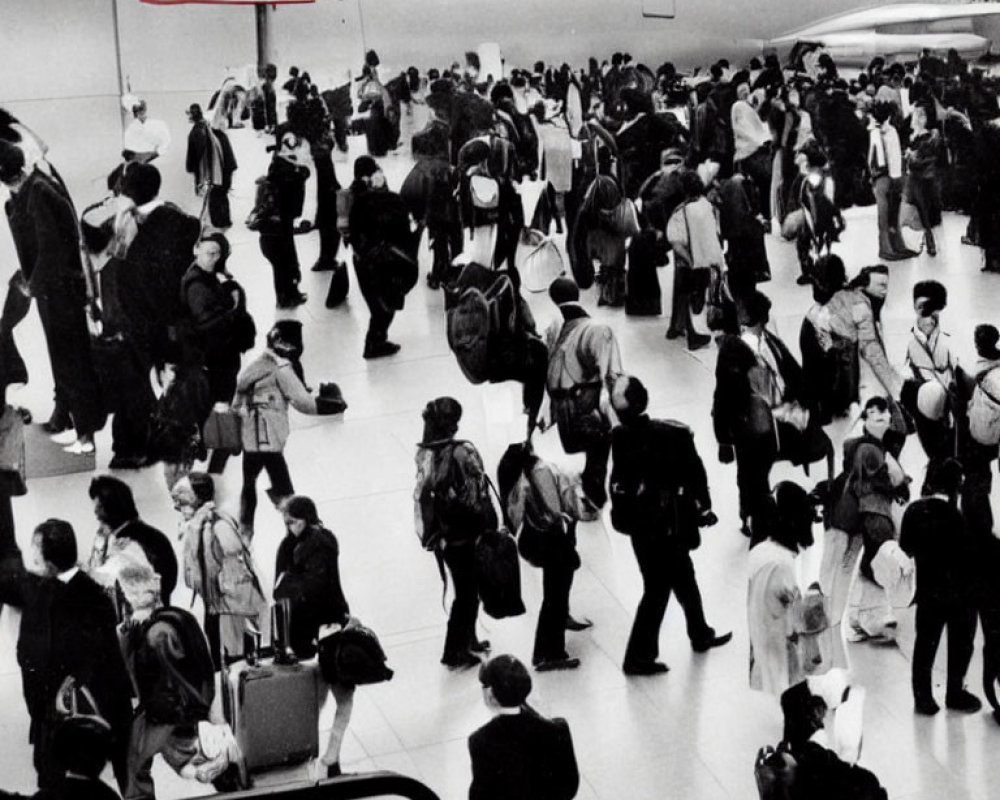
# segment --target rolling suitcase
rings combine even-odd
[[[287,635],[278,639],[273,655],[261,654],[255,648],[243,659],[227,665],[232,659],[223,658],[223,711],[232,728],[249,772],[253,772],[302,763],[319,755],[318,719],[321,694],[325,689],[316,660],[300,662],[288,657],[283,642],[288,642]],[[287,624],[279,620],[271,629],[287,631]]]

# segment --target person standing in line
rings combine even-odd
[[[319,640],[360,623],[350,615],[348,604],[344,596],[339,571],[339,544],[333,533],[320,522],[315,504],[311,499],[303,496],[292,496],[283,503],[282,511],[286,528],[286,536],[279,545],[276,558],[274,598],[290,600],[290,645],[297,658],[307,659],[316,655]],[[340,750],[352,714],[355,685],[326,681],[335,700],[336,710],[326,749],[319,761],[329,779],[341,775]],[[327,700],[325,691],[320,698],[321,705]]]
[[[171,136],[165,123],[161,120],[148,118],[147,102],[142,99],[137,99],[131,108],[134,119],[125,130],[122,147],[129,160],[147,163],[164,155],[168,149],[171,142]]]
[[[872,109],[869,130],[868,161],[870,166],[878,212],[879,258],[884,261],[897,261],[915,257],[917,253],[906,246],[900,231],[899,221],[902,193],[903,171],[903,161],[899,135],[892,122],[897,107],[887,102],[876,102]]]
[[[976,558],[971,534],[958,507],[958,497],[962,481],[961,465],[951,458],[929,463],[924,497],[908,505],[902,519],[899,542],[902,549],[915,560],[917,573],[916,606],[916,634],[912,664],[912,689],[916,714],[934,715],[940,710],[932,691],[932,670],[942,632],[947,628],[948,656],[946,706],[950,709],[970,713],[980,710],[982,702],[965,688],[964,681],[973,654],[977,620],[977,604],[971,588],[974,584]]]
[[[23,610],[16,656],[22,673],[23,694],[31,722],[29,737],[33,746],[39,789],[56,789],[63,771],[54,756],[54,739],[58,724],[56,700],[66,680],[72,678],[78,689],[86,686],[111,729],[113,766],[119,789],[124,790],[127,782],[126,757],[129,737],[128,730],[132,714],[128,676],[115,631],[117,621],[112,604],[102,588],[78,568],[77,536],[68,522],[49,518],[36,528],[31,539],[31,567],[27,570],[19,549],[5,554],[4,568],[0,573],[0,601]]]
[[[307,296],[298,290],[301,275],[297,251],[294,239],[294,221],[302,213],[305,196],[305,183],[309,173],[308,168],[298,163],[299,136],[287,129],[280,135],[267,175],[276,200],[276,217],[264,222],[260,228],[259,245],[262,253],[271,265],[277,305],[279,309],[292,309],[306,302]]]
[[[549,287],[549,296],[559,309],[563,320],[554,322],[546,332],[549,360],[546,386],[550,400],[552,420],[557,427],[563,448],[568,453],[585,452],[586,460],[582,475],[583,491],[592,504],[600,509],[607,500],[606,480],[611,428],[607,401],[616,377],[622,374],[619,346],[612,328],[592,320],[579,302],[579,287],[570,277],[559,277]]]
[[[204,629],[216,669],[220,667],[223,648],[230,653],[243,652],[245,621],[256,621],[267,605],[248,542],[241,534],[236,520],[215,505],[215,483],[209,474],[198,472],[191,472],[175,484],[171,492],[174,507],[181,515],[180,533],[182,539],[184,579],[191,592],[202,599],[204,606]]]
[[[453,669],[462,669],[480,664],[479,655],[488,651],[490,642],[478,640],[476,630],[479,602],[475,565],[475,546],[482,533],[498,523],[489,492],[489,481],[480,454],[471,442],[455,439],[463,410],[458,401],[450,397],[440,397],[426,404],[422,415],[424,423],[422,439],[417,448],[417,477],[415,495],[415,520],[418,536],[424,549],[434,552],[443,578],[446,566],[454,587],[454,598],[450,611],[441,663]]]
[[[612,405],[621,422],[612,432],[612,455],[614,466],[611,477],[612,523],[618,531],[629,535],[643,581],[643,591],[624,656],[623,669],[626,675],[643,676],[665,673],[669,667],[658,660],[660,628],[671,592],[676,595],[686,617],[688,637],[695,652],[701,653],[729,643],[732,633],[719,634],[707,623],[690,553],[701,542],[698,528],[716,524],[704,466],[696,449],[692,430],[679,422],[650,419],[646,413],[649,393],[636,377],[620,376],[612,389]]]
[[[0,140],[0,180],[10,192],[6,213],[20,264],[20,276],[13,284],[25,297],[35,297],[46,341],[54,383],[55,407],[47,429],[56,434],[74,428],[76,436],[65,442],[68,453],[85,454],[94,453],[94,433],[103,427],[106,417],[101,402],[99,385],[91,355],[85,307],[87,296],[79,243],[79,231],[74,208],[64,186],[36,167],[27,172],[23,149]]]
[[[532,687],[531,677],[523,664],[512,655],[499,655],[481,667],[479,676],[485,704],[494,716],[492,720],[474,732],[468,741],[472,770],[469,800],[570,800],[576,796],[579,786],[579,774],[569,726],[563,718],[546,719],[526,703]]]

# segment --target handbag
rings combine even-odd
[[[353,624],[320,639],[318,645],[318,662],[321,674],[327,683],[352,686],[372,684],[389,681],[393,677],[394,671],[386,665],[387,657],[375,633],[370,629],[360,624]]]
[[[235,455],[242,453],[242,421],[238,412],[230,408],[220,410],[213,408],[203,426],[202,438],[205,448],[222,451]]]
[[[638,213],[634,202],[629,197],[623,197],[616,208],[612,210],[609,221],[612,228],[622,237],[627,238],[638,235],[641,230],[638,217]]]
[[[525,229],[521,234],[515,256],[515,262],[522,277],[522,285],[530,292],[546,292],[553,280],[563,274],[565,270],[562,256],[556,243],[539,230]]]
[[[564,451],[568,454],[586,451],[590,446],[603,440],[609,435],[611,428],[609,421],[599,408],[601,385],[599,381],[591,383],[578,384],[568,389],[550,392],[552,400],[552,410]]]
[[[798,208],[788,213],[783,221],[781,225],[781,237],[787,241],[794,241],[805,231],[807,223],[804,208]]]

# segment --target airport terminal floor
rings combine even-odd
[[[467,796],[470,772],[466,737],[489,718],[474,670],[450,671],[438,663],[446,622],[437,567],[413,534],[414,452],[421,433],[421,409],[433,397],[452,394],[465,408],[458,435],[476,443],[491,471],[507,445],[524,437],[519,385],[472,385],[464,378],[446,343],[442,295],[420,282],[393,323],[392,338],[403,346],[398,355],[367,362],[361,358],[367,312],[354,283],[347,303],[332,311],[323,307],[329,274],[308,272],[318,250],[317,233],[296,237],[309,302],[292,312],[277,312],[304,322],[306,379],[338,382],[350,406],[342,417],[320,418],[295,415],[286,454],[297,493],[312,497],[340,543],[340,568],[351,612],[379,634],[396,675],[389,683],[359,688],[341,762],[346,773],[385,768],[418,777],[447,800]],[[690,425],[707,468],[719,525],[705,530],[694,559],[710,625],[735,634],[730,645],[700,655],[691,651],[677,602],[670,602],[660,638],[662,657],[671,671],[655,677],[625,677],[620,664],[642,583],[629,542],[604,519],[578,527],[581,562],[571,597],[572,613],[595,621],[590,631],[568,634],[568,649],[583,665],[571,672],[534,673],[533,704],[543,713],[569,719],[581,774],[581,800],[678,798],[740,800],[757,797],[752,763],[759,747],[781,739],[781,712],[774,698],[748,689],[747,540],[740,534],[734,466],[718,463],[710,415],[716,347],[688,353],[680,342],[664,339],[668,318],[626,318],[621,309],[598,308],[593,289],[582,300],[592,316],[615,327],[626,371],[640,376],[650,390],[650,415],[678,419]],[[987,799],[1000,783],[1000,728],[987,711],[969,716],[946,710],[931,719],[914,715],[910,686],[913,610],[899,609],[900,647],[849,644],[855,685],[866,688],[862,765],[875,772],[894,800]],[[901,363],[912,316],[911,287],[916,280],[933,277],[947,284],[950,302],[941,319],[963,361],[973,361],[973,327],[996,318],[1000,276],[980,272],[980,250],[960,244],[966,220],[948,213],[939,240],[939,254],[891,264],[890,294],[883,313],[888,353]],[[239,165],[234,187],[231,270],[246,288],[260,331],[275,318],[270,272],[254,236],[241,225],[253,201],[253,180],[266,169],[265,141],[248,128],[230,132]],[[5,607],[0,615],[0,788],[24,792],[35,790],[27,723],[14,651],[18,615]],[[96,526],[87,494],[90,472],[31,481],[29,495],[14,500],[18,542],[26,550],[33,526],[50,515],[71,520],[85,554]],[[795,350],[801,317],[812,302],[809,287],[798,287],[795,247],[771,235],[766,241],[774,278],[760,287],[773,299],[772,325]],[[480,615],[479,636],[491,640],[494,653],[513,653],[528,663],[541,591],[540,571],[521,564],[527,615],[499,622]],[[33,370],[30,385],[8,396],[43,421],[51,410],[50,379],[38,318],[34,312],[16,334]],[[142,517],[172,535],[178,526],[159,467],[119,473],[133,488]],[[877,260],[874,208],[849,210],[840,252],[851,273]],[[264,503],[258,512],[254,545],[266,587],[272,585],[275,550],[284,532],[280,514]],[[159,759],[154,770],[159,798],[204,795],[204,786],[178,778]],[[218,481],[222,506],[235,511],[241,481],[237,458]],[[562,453],[554,430],[535,438],[539,453],[571,469],[583,464]],[[405,152],[382,159],[390,187],[398,188],[411,163]],[[808,477],[784,463],[774,468],[773,481],[791,477],[809,488],[824,476],[822,466]],[[306,780],[313,764],[262,776],[260,785]],[[175,175],[164,184],[178,187],[171,200],[197,211],[191,184]],[[557,314],[545,293],[528,296],[541,328]],[[363,152],[364,138],[352,137],[350,158],[336,161],[340,182],[349,183],[352,158]],[[902,454],[909,473],[921,477],[924,457],[913,439]],[[105,471],[111,455],[108,429],[97,436],[97,470]],[[99,198],[99,188],[73,185],[78,208]],[[804,579],[818,570],[820,536],[803,561]],[[981,697],[980,638],[968,686]],[[665,310],[670,308],[671,266],[659,271]],[[943,694],[945,647],[940,648],[934,689]],[[187,132],[181,118],[170,118],[177,149]],[[187,608],[190,594],[181,586],[174,602]],[[332,703],[321,717],[321,728],[331,725]],[[16,268],[4,262],[2,280]]]

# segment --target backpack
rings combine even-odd
[[[612,453],[613,465],[609,482],[609,497],[611,504],[611,524],[618,532],[629,535],[659,526],[663,519],[669,497],[665,496],[665,492],[647,482],[645,470],[650,462],[654,442],[648,432],[629,431],[623,427],[618,427],[612,433]],[[627,438],[635,440],[626,445]],[[631,445],[639,445],[635,450]]]
[[[375,633],[365,626],[357,625],[337,632],[320,640],[318,648],[318,661],[321,673],[325,681],[332,684],[355,685],[373,684],[388,681],[393,677],[394,671],[386,665],[387,657]]]
[[[994,446],[1000,443],[1000,370],[993,368],[985,373],[978,379],[968,406],[969,428],[971,437],[978,443],[989,446]]]
[[[450,544],[461,543],[475,537],[495,518],[491,500],[486,486],[484,473],[476,474],[467,471],[455,456],[455,449],[460,446],[467,446],[475,452],[467,441],[456,440],[431,451],[430,469],[423,476],[418,491],[418,500],[423,528],[421,543],[426,550],[435,550],[439,538]]]
[[[825,177],[818,185],[813,185],[807,180],[802,181],[800,198],[802,207],[809,219],[813,240],[818,248],[828,247],[832,242],[839,240],[839,235],[842,225],[840,213],[836,206],[824,190],[826,181]]]
[[[160,668],[156,682],[148,696],[139,697],[148,720],[158,724],[174,724],[191,721],[192,716],[206,720],[214,695],[214,677],[215,669],[206,637],[194,616],[183,609],[168,606],[155,610],[144,627],[143,640],[140,647],[147,651],[147,657],[155,652]],[[180,642],[184,654],[178,659],[168,656],[150,642],[148,637],[151,630],[159,624],[169,625]]]
[[[521,304],[521,299],[510,278],[505,272],[494,272],[479,265],[469,264],[462,271],[453,291],[457,299],[447,313],[447,334],[449,345],[467,379],[474,384],[517,379],[523,372],[528,336],[528,326]]]
[[[266,175],[258,178],[255,182],[256,187],[254,205],[245,222],[246,227],[252,231],[261,231],[269,225],[279,221],[279,213],[276,190],[272,181]]]
[[[860,520],[859,500],[852,479],[852,472],[844,471],[835,477],[830,484],[828,506],[828,513],[824,514],[824,522],[827,527],[843,531],[849,534],[854,534],[859,530]]]

